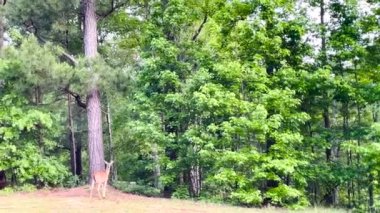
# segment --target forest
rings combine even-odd
[[[201,200],[248,207],[276,206],[281,208],[300,209],[310,206],[324,206],[354,210],[358,212],[378,212],[380,208],[380,0],[64,0],[0,0],[0,186],[3,190],[65,186],[72,187],[88,184],[90,174],[104,169],[104,161],[114,161],[110,176],[111,186],[130,192],[159,197]]]

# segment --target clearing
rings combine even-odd
[[[193,212],[199,213],[218,212],[235,213],[256,212],[260,213],[277,212],[289,212],[283,209],[277,209],[271,208],[267,209],[245,208],[234,207],[225,205],[209,204],[201,202],[197,202],[158,198],[151,198],[123,193],[113,188],[108,187],[107,192],[107,198],[102,200],[98,198],[96,191],[94,189],[94,196],[91,200],[89,197],[89,187],[76,187],[78,188],[64,189],[40,190],[28,193],[22,192],[10,194],[11,195],[0,196],[0,212],[33,212],[43,213],[46,212],[94,212],[111,212],[115,213],[122,212],[148,212],[157,213],[161,212],[166,213]],[[302,212],[332,212],[327,210],[318,209],[310,209]]]

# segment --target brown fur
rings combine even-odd
[[[98,185],[97,188],[99,198],[101,198],[101,197],[105,198],[107,184],[111,167],[113,163],[113,161],[112,161],[109,163],[105,161],[106,165],[106,169],[102,171],[98,171],[93,173],[91,176],[90,196],[91,199],[92,197],[92,195],[93,189],[96,184]],[[100,190],[102,187],[102,194],[101,196]]]

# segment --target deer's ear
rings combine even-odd
[[[108,162],[104,160],[105,164],[110,164]]]
[[[108,164],[112,165],[114,162],[112,159],[111,162]]]

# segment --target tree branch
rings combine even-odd
[[[62,51],[62,55],[64,59],[65,58],[72,66],[76,66],[78,63],[76,59],[75,59],[73,55],[71,55],[64,51]]]
[[[61,52],[62,59],[63,57],[70,65],[74,66],[74,67],[78,65],[78,61],[75,59],[73,55],[71,55],[63,50]],[[36,34],[35,35],[38,39],[44,43],[46,43],[46,40],[44,39],[40,36]]]
[[[77,103],[77,105],[85,109],[86,109],[87,106],[85,102],[83,102],[79,94],[74,92],[70,90],[68,86],[67,85],[64,89],[63,87],[63,91],[69,94],[74,97]]]
[[[194,35],[193,34],[192,41],[195,41],[199,35],[208,19],[208,17],[207,13],[206,13],[203,20],[201,24]]]
[[[86,109],[86,103],[82,101],[80,96],[79,94],[74,92],[69,89],[69,85],[66,86],[66,87],[62,89],[65,92],[69,94],[74,97],[77,103],[77,105],[85,109]],[[78,63],[76,59],[74,57],[63,50],[62,51],[62,57],[68,61],[71,65],[75,67]],[[48,43],[47,42],[45,39],[38,35],[36,29],[34,33],[34,34],[40,42],[44,43]],[[31,22],[31,26],[34,28],[36,28],[32,20]]]
[[[111,3],[111,8],[107,11],[103,13],[96,13],[98,17],[97,17],[99,21],[99,19],[103,19],[107,17],[117,10],[118,9],[126,5],[127,4],[126,2],[117,4],[118,5],[115,5],[114,0],[112,0]]]

